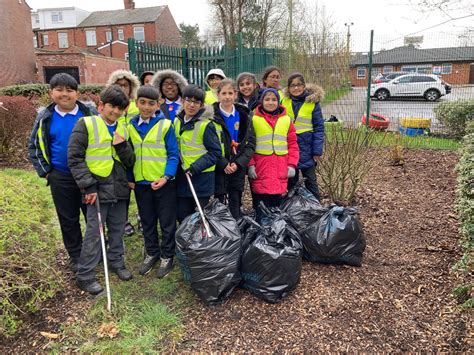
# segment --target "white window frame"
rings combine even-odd
[[[49,38],[48,34],[42,34],[42,43],[44,46],[48,46],[49,44]],[[58,38],[58,44],[59,42],[59,36]]]
[[[129,59],[129,54],[127,51],[124,55],[124,58],[127,62]]]
[[[117,28],[118,40],[119,40],[123,41],[124,39],[124,30],[123,28],[119,28],[118,30]]]
[[[452,63],[443,63],[441,66],[441,74],[452,74]]]
[[[108,43],[112,42],[112,32],[113,31],[109,30],[107,31],[106,32],[106,42]]]
[[[357,67],[356,71],[357,73],[357,79],[365,79],[366,77],[366,68],[364,67]],[[363,71],[363,74],[359,73],[362,71]]]
[[[386,74],[392,73],[394,71],[394,67],[392,66],[384,66],[383,69],[383,73]]]
[[[51,13],[51,22],[54,23],[62,23],[63,21],[62,12],[60,11],[55,11]],[[57,17],[57,19],[54,18]]]
[[[58,47],[62,49],[67,48],[69,47],[68,42],[68,33],[66,32],[58,32]]]
[[[38,42],[37,37],[35,34],[33,37],[33,42],[34,48],[38,48]]]
[[[433,65],[429,64],[422,64],[420,65],[404,65],[401,67],[401,71],[404,71],[412,73],[429,74],[431,74],[433,70]]]
[[[86,45],[89,46],[96,46],[97,44],[96,32],[95,29],[87,29],[89,30],[85,30],[86,36]]]
[[[143,26],[134,26],[133,29],[133,34],[136,41],[140,41],[143,42],[145,41],[145,27]],[[137,32],[139,33],[139,32],[143,33],[143,39],[137,38]],[[136,30],[140,29],[140,31],[138,31]]]

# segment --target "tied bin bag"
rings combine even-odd
[[[366,240],[360,223],[357,217],[357,211],[352,208],[347,208],[336,206],[330,206],[329,211],[324,214],[317,222],[311,224],[300,234],[304,247],[304,257],[310,261],[322,263],[345,264],[356,266],[361,266],[362,262],[362,256],[366,246]]]
[[[258,297],[270,303],[277,303],[290,294],[296,287],[300,279],[302,264],[302,244],[297,231],[278,214],[263,207],[264,220],[266,224],[262,226],[250,218],[245,216],[239,222],[244,239],[242,249],[241,269],[242,281],[242,286]]]
[[[237,223],[230,213],[227,207],[216,200],[212,200],[204,209],[204,214],[209,224],[211,235],[207,236],[200,214],[197,212],[187,217],[180,225],[176,233],[176,254],[184,279],[203,302],[209,305],[221,303],[225,297],[229,296],[233,290],[241,282],[239,266],[241,251],[241,234]]]

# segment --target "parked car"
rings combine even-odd
[[[378,83],[387,82],[398,77],[402,75],[409,74],[411,74],[409,72],[399,71],[401,72],[396,72],[382,73],[378,74],[373,81],[373,83]]]
[[[430,74],[422,74],[413,73],[400,76],[387,82],[372,84],[370,92],[371,96],[376,98],[379,100],[385,100],[391,97],[422,97],[429,101],[436,101],[442,96],[451,93],[451,86],[436,75]]]

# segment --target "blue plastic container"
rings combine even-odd
[[[408,136],[411,136],[424,135],[425,129],[423,128],[410,128],[400,127],[399,129],[400,133],[404,134]]]

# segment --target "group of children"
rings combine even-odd
[[[281,72],[277,67],[269,67],[264,71],[261,87],[252,73],[241,73],[235,81],[226,77],[222,69],[212,69],[205,78],[209,88],[207,92],[198,86],[190,84],[176,71],[143,72],[140,80],[129,71],[121,70],[112,73],[100,97],[98,111],[78,101],[77,82],[65,72],[55,75],[50,82],[51,104],[37,115],[29,143],[29,156],[39,176],[47,179],[58,216],[64,243],[70,258],[70,268],[76,272],[76,283],[80,289],[96,295],[103,290],[96,278],[95,269],[101,258],[98,211],[107,228],[109,269],[122,280],[130,280],[134,275],[125,267],[123,236],[132,226],[128,221],[129,191],[134,190],[144,239],[146,253],[138,272],[144,276],[160,261],[157,277],[162,278],[172,270],[177,225],[196,210],[196,203],[191,190],[192,185],[203,208],[213,196],[227,205],[234,219],[240,219],[246,174],[250,183],[256,218],[260,219],[259,202],[271,207],[279,205],[283,196],[298,180],[300,169],[307,187],[319,200],[314,166],[322,154],[324,127],[320,104],[323,94],[321,87],[305,83],[302,73],[292,73],[285,89],[280,88]],[[86,219],[86,231],[83,239],[80,226],[81,209]],[[161,244],[158,235],[158,221],[161,229]]]

